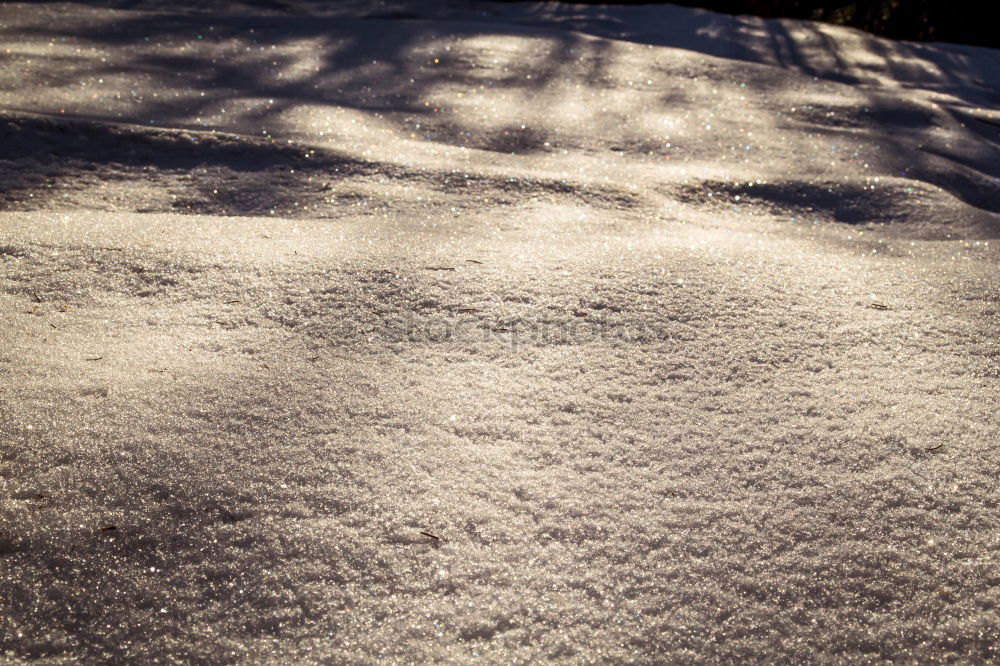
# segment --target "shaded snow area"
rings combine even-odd
[[[986,663],[1000,660],[1000,330],[1000,50],[891,41],[842,28],[651,5],[625,8],[548,3],[426,2],[137,2],[0,4],[0,661],[7,663],[877,663]]]

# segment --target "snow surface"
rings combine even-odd
[[[0,4],[0,660],[53,663],[673,662],[990,662],[1000,659],[1000,344],[1000,51],[965,46],[893,42],[835,26],[728,16],[668,6],[608,7],[552,3],[258,2],[232,4],[139,0],[114,9],[85,4]]]

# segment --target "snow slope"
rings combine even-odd
[[[999,393],[1000,53],[985,48],[892,42],[836,27],[657,6],[623,8],[542,3],[289,2],[222,5],[141,0],[108,7],[62,3],[0,4],[0,655],[12,662],[406,663],[449,662],[989,662],[1000,657]]]

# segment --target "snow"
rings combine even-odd
[[[1000,214],[998,51],[957,45],[896,43],[834,26],[721,15],[669,6],[576,6],[557,3],[258,2],[231,5],[143,1],[113,9],[86,4],[0,5],[0,322],[0,656],[12,662],[277,663],[871,661],[983,663],[1000,658],[999,392]]]

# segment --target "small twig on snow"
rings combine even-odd
[[[995,121],[975,116],[973,116],[974,119],[979,121],[983,123],[991,125],[995,127],[1000,127],[1000,122]]]

